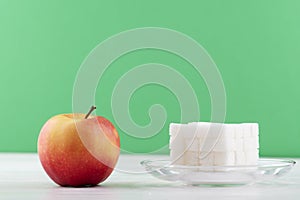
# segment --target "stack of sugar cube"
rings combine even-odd
[[[222,123],[196,122],[185,124],[181,124],[171,123],[169,128],[170,140],[169,146],[170,150],[170,155],[172,163],[177,165],[210,166],[256,165],[259,157],[259,132],[257,123],[224,124]]]

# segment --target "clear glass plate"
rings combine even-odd
[[[140,162],[145,168],[147,172],[160,179],[176,182],[180,182],[191,185],[242,185],[256,183],[254,182],[268,181],[281,176],[289,172],[296,162],[292,160],[268,159],[259,159],[258,164],[249,166],[194,166],[176,165],[172,165],[170,161],[166,160],[147,160]]]

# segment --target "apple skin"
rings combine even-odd
[[[50,178],[56,183],[61,186],[77,187],[86,186],[95,186],[107,179],[112,172],[117,162],[120,152],[120,141],[118,133],[112,123],[104,117],[98,116],[90,117],[86,119],[84,114],[62,114],[53,117],[48,120],[41,129],[38,141],[38,150],[39,158],[44,169]]]

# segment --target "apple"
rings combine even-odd
[[[90,115],[96,107],[92,106],[88,114],[63,114],[57,115],[51,118],[45,123],[40,132],[38,140],[38,153],[41,164],[48,175],[54,182],[61,186],[77,187],[86,186],[95,186],[107,179],[112,172],[117,162],[120,152],[120,141],[119,136],[113,124],[106,118],[99,116],[92,116]]]

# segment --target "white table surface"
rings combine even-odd
[[[37,154],[1,154],[0,155],[0,200],[20,199],[24,200],[28,199],[33,200],[37,199],[46,200],[73,199],[71,200],[82,199],[86,199],[90,200],[97,199],[101,200],[126,199],[130,200],[141,199],[178,199],[182,200],[193,199],[199,199],[208,200],[220,199],[224,200],[229,199],[262,199],[277,200],[281,199],[292,200],[300,200],[300,165],[296,165],[292,171],[287,175],[271,183],[257,184],[247,186],[221,187],[187,186],[176,183],[171,183],[157,179],[148,174],[142,173],[126,173],[121,171],[141,172],[143,169],[139,164],[140,160],[158,158],[163,159],[167,156],[131,155],[121,155],[117,168],[109,178],[99,186],[90,188],[65,188],[55,185],[47,176],[40,165]],[[300,164],[300,159],[294,159]]]

